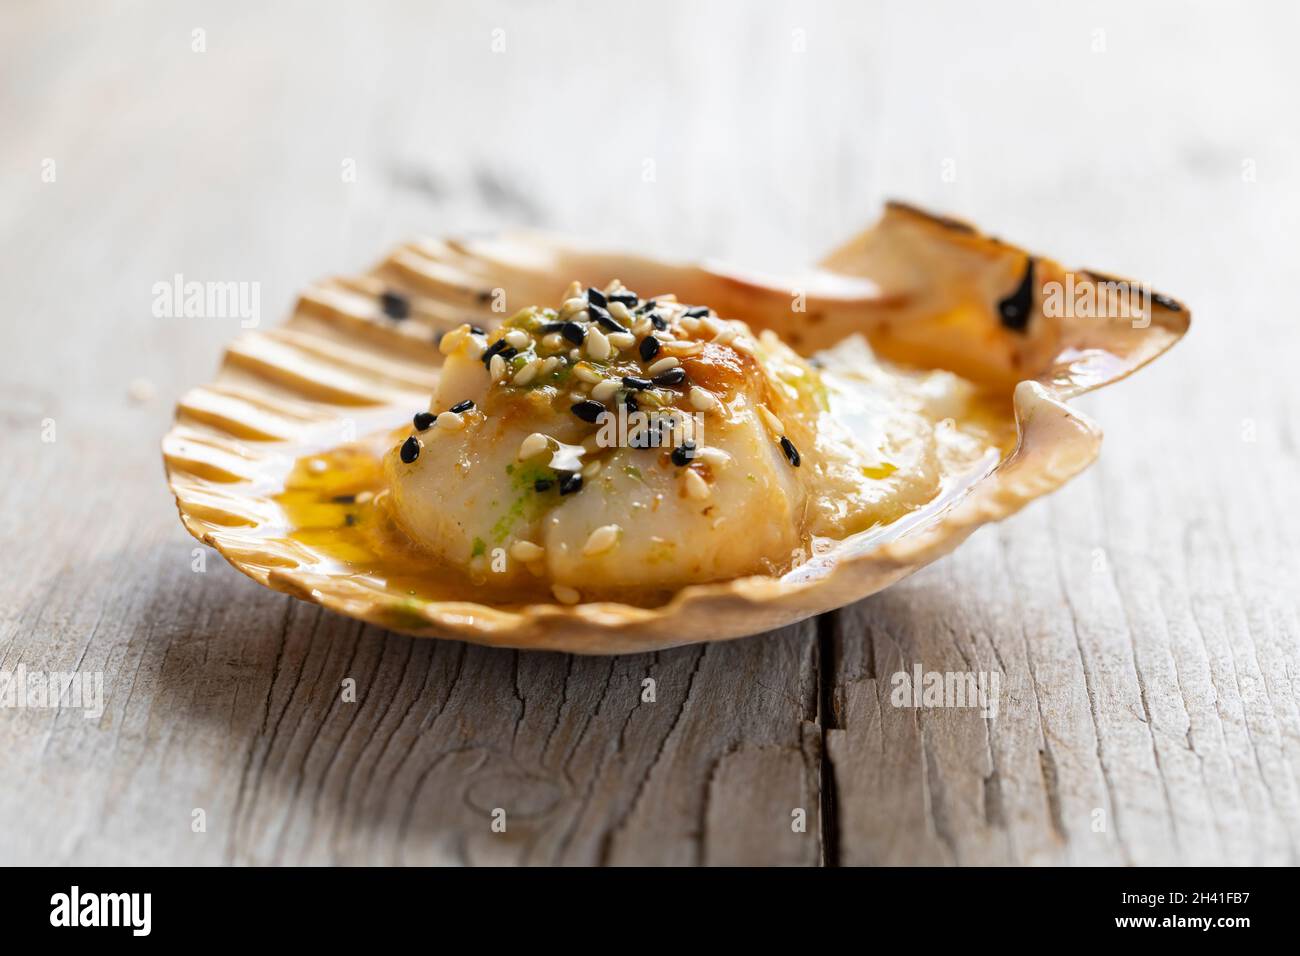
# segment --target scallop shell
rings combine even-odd
[[[531,232],[475,241],[421,240],[402,246],[369,273],[317,283],[302,295],[290,319],[278,328],[244,333],[229,346],[216,379],[185,394],[163,448],[167,477],[186,529],[260,584],[412,636],[451,637],[489,645],[598,654],[629,653],[763,632],[859,600],[946,554],[981,525],[1004,518],[1078,474],[1098,456],[1101,438],[1098,426],[1064,403],[1070,397],[1124,377],[1171,346],[1189,328],[1189,311],[1168,296],[1152,295],[1144,313],[1095,319],[1042,314],[1054,281],[1102,294],[1111,278],[1083,270],[1068,274],[1055,263],[983,235],[967,224],[891,202],[878,224],[802,274],[780,278],[744,274],[712,264],[681,264],[587,248]],[[440,362],[435,333],[470,320],[487,326],[500,319],[499,298],[516,305],[554,302],[572,277],[599,286],[616,277],[646,295],[662,289],[779,333],[800,351],[810,352],[862,330],[882,357],[948,368],[1013,395],[1019,438],[1014,451],[926,507],[888,526],[847,538],[781,577],[753,577],[683,588],[664,606],[646,608],[614,603],[504,607],[454,600],[416,603],[389,581],[356,574],[295,536],[277,499],[294,462],[360,435],[396,428],[429,402]],[[400,292],[412,302],[412,315],[400,323],[383,315],[379,297],[386,289]],[[1015,290],[1032,292],[1033,320],[1016,332]]]

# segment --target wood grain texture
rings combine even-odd
[[[1284,43],[1300,14],[1283,3],[1250,17],[1226,4],[1098,4],[1074,14],[1014,1],[996,17],[969,5],[881,3],[553,4],[204,5],[122,1],[116,4],[9,3],[0,12],[0,290],[0,544],[0,668],[103,674],[105,713],[91,721],[75,710],[0,709],[0,862],[13,863],[1296,863],[1300,855],[1300,520],[1296,497],[1299,395],[1290,367],[1300,339],[1290,306],[1300,210],[1293,95],[1300,69]],[[202,573],[162,482],[157,448],[176,398],[210,375],[238,320],[155,318],[151,286],[172,277],[260,282],[262,323],[274,323],[310,279],[361,268],[407,236],[533,224],[680,257],[720,256],[758,267],[811,259],[860,227],[888,194],[940,208],[1067,261],[1145,277],[1191,304],[1198,318],[1186,343],[1131,381],[1079,402],[1108,432],[1100,463],[1060,493],[973,537],[949,559],[838,615],[735,643],[610,660],[504,652],[392,636],[256,587],[211,555]],[[926,670],[997,672],[1002,684],[994,720],[971,709],[893,707],[891,682],[918,663]],[[633,37],[651,66],[632,70],[612,37]],[[126,397],[134,379],[152,384],[152,400]],[[506,810],[506,832],[491,831],[493,809]]]

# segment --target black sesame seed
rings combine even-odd
[[[335,495],[330,499],[333,503],[344,504],[353,504],[356,500],[356,496],[352,494]]]
[[[599,307],[603,307],[607,306],[607,299],[605,295],[597,289],[589,287],[586,291],[586,297],[589,304]]]
[[[575,345],[581,346],[585,340],[586,331],[579,323],[568,321],[562,325],[561,331],[564,338]]]
[[[580,490],[583,484],[583,479],[581,473],[562,473],[559,482],[559,491],[562,496],[574,493]]]
[[[659,353],[661,346],[660,342],[652,335],[642,340],[639,347],[639,353],[642,361],[649,362]]]
[[[657,307],[657,302],[653,298],[640,304],[637,309],[638,312],[645,312]]]
[[[611,332],[628,332],[629,330],[612,318],[608,311],[598,306],[592,305],[587,309],[593,319],[602,327]]]
[[[560,321],[552,321],[544,324],[541,328],[541,333],[545,335],[557,332],[561,332],[567,323]]]
[[[346,513],[344,520],[345,526],[351,527],[355,525],[357,521],[357,516],[353,513]]]
[[[610,302],[618,302],[630,308],[636,307],[638,300],[638,295],[627,290],[622,290],[607,297]]]
[[[710,309],[707,307],[693,307],[686,310],[683,314],[684,317],[694,318],[707,317],[710,313]]]
[[[1034,272],[1034,257],[1028,257],[1023,277],[1016,287],[1009,295],[998,302],[997,307],[1002,325],[1010,330],[1023,333],[1027,329],[1031,316],[1033,304]]]
[[[432,426],[437,416],[429,412],[425,411],[416,413],[413,418],[414,427],[418,430],[423,431]]]
[[[519,354],[517,349],[513,347],[507,347],[498,353],[502,358],[503,360],[508,361]]]
[[[585,400],[576,403],[571,406],[571,411],[578,417],[586,422],[594,424],[602,413],[606,412],[606,407],[600,402],[592,400]]]
[[[400,448],[400,457],[403,462],[408,464],[413,462],[418,458],[421,448],[420,442],[413,436],[409,436]]]
[[[449,411],[453,413],[459,414],[472,409],[476,406],[474,400],[464,400],[450,407]]]
[[[537,479],[534,483],[534,490],[539,493],[547,492],[554,484],[554,481],[547,479]]]
[[[653,384],[657,386],[673,386],[682,383],[686,377],[686,373],[684,369],[680,367],[674,367],[656,376],[652,380]]]
[[[695,452],[696,446],[694,442],[688,440],[674,450],[671,455],[671,459],[674,465],[682,467],[688,464],[695,456]]]
[[[395,320],[402,320],[408,318],[410,314],[410,302],[405,296],[398,292],[385,290],[380,297],[381,307],[385,315]]]
[[[793,444],[787,436],[780,437],[780,445],[790,463],[795,467],[799,467],[801,460],[801,456]]]
[[[653,384],[650,380],[643,378],[631,376],[626,376],[622,378],[622,383],[627,389],[642,390],[646,390],[651,388]]]
[[[662,331],[668,329],[668,324],[666,320],[656,312],[651,312],[650,315],[653,327],[657,330]]]
[[[471,333],[479,335],[487,335],[486,331],[483,327],[476,325],[471,324],[469,328]]]
[[[490,346],[486,348],[480,357],[482,363],[486,366],[489,364],[492,357],[504,351],[509,346],[503,337]]]

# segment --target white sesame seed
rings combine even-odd
[[[592,328],[587,332],[586,341],[586,350],[593,359],[604,360],[610,356],[611,347],[609,339],[597,328]]]
[[[607,379],[592,387],[591,394],[592,398],[598,401],[606,401],[612,397],[621,387],[621,382],[617,379]]]
[[[677,340],[663,345],[664,351],[670,351],[677,355],[684,357],[696,355],[703,351],[704,347],[704,343],[682,340]]]
[[[695,470],[688,468],[684,470],[683,481],[687,497],[696,500],[704,500],[710,498],[711,490],[708,484]]]
[[[618,524],[610,524],[595,529],[588,538],[583,548],[583,556],[589,556],[598,555],[610,550],[617,543],[621,530]]]
[[[728,343],[736,337],[737,333],[737,329],[728,323],[716,322],[717,328],[713,337],[713,341],[722,344]]]
[[[545,552],[542,547],[528,540],[521,539],[514,542],[509,549],[510,556],[519,561],[526,563],[537,561],[544,557]]]
[[[784,426],[781,420],[765,405],[759,404],[757,408],[762,418],[769,429],[778,437],[783,436],[785,432]]]
[[[549,449],[549,437],[541,433],[532,433],[521,442],[517,457],[521,461],[531,458]]]
[[[535,358],[523,366],[515,375],[512,380],[512,384],[518,386],[523,386],[532,381],[539,371],[540,361]]]
[[[439,414],[436,420],[436,425],[439,430],[450,431],[458,431],[464,428],[465,424],[463,417],[459,414],[447,411]]]
[[[544,375],[550,374],[556,367],[560,365],[561,360],[556,356],[551,356],[542,361],[539,374]]]
[[[637,343],[634,335],[628,332],[610,333],[607,337],[611,345],[619,349],[625,349],[630,348]]]
[[[696,450],[696,459],[712,467],[719,468],[724,466],[731,461],[731,456],[726,452],[719,448],[712,446]]]
[[[489,374],[493,382],[498,382],[505,376],[507,369],[505,361],[499,354],[492,356],[489,362]]]
[[[690,401],[693,407],[700,411],[706,412],[715,410],[719,408],[720,403],[716,397],[710,392],[698,386],[693,386],[690,390],[689,395]]]
[[[658,360],[648,367],[646,371],[647,376],[653,377],[658,375],[680,365],[680,361],[677,357],[669,356]]]
[[[581,600],[581,594],[575,589],[565,585],[556,584],[552,586],[552,592],[556,599],[564,604],[571,605],[578,604]]]
[[[648,314],[644,314],[636,319],[633,323],[632,328],[634,334],[639,337],[643,337],[650,332],[653,326],[652,320],[649,318]]]
[[[624,303],[615,301],[608,304],[608,310],[612,317],[619,320],[624,323],[628,323],[632,321],[632,317],[630,311]]]
[[[580,296],[574,296],[565,300],[562,304],[559,310],[559,318],[564,319],[570,317],[576,313],[586,310],[587,306],[586,300]]]
[[[684,317],[679,320],[680,326],[686,331],[693,334],[698,333],[700,326],[700,322],[698,318],[692,317]]]
[[[572,280],[561,299],[566,300],[582,297],[583,289],[581,284],[578,280]]]
[[[624,288],[622,281],[618,278],[614,278],[606,285],[604,291],[607,296],[615,293]]]
[[[572,349],[571,348],[568,354],[570,359],[575,362],[579,361],[581,356],[580,350],[576,347]]]
[[[578,379],[591,384],[597,384],[603,380],[601,375],[592,366],[581,362],[574,367],[574,374]]]
[[[524,331],[520,329],[512,329],[504,335],[505,341],[511,346],[517,349],[523,349],[527,347],[531,340],[529,335]]]
[[[545,334],[541,340],[542,347],[548,351],[555,352],[561,351],[565,348],[563,336],[558,332]]]

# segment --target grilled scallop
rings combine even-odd
[[[248,332],[231,343],[216,379],[185,394],[164,447],[168,478],[186,528],[259,583],[358,619],[417,636],[451,636],[491,645],[597,653],[637,652],[773,629],[874,593],[952,550],[971,533],[1061,486],[1098,457],[1101,431],[1067,399],[1123,378],[1169,349],[1189,328],[1187,306],[1131,281],[1066,267],[952,220],[891,202],[878,223],[813,266],[762,276],[721,266],[630,255],[532,233],[405,242],[371,270],[310,285],[285,325]],[[572,275],[597,288],[571,288],[555,308],[530,308],[499,327],[501,302],[551,304]],[[611,280],[616,275],[642,291],[674,290],[686,306],[662,295],[651,303]],[[630,422],[629,404],[672,421]]]
[[[632,600],[691,584],[782,572],[805,558],[818,537],[837,538],[896,518],[936,497],[954,459],[976,460],[989,449],[987,436],[955,424],[968,417],[973,388],[948,372],[905,375],[882,367],[859,336],[807,361],[769,332],[756,336],[748,326],[662,296],[645,301],[616,282],[602,291],[573,284],[558,308],[531,307],[516,314],[490,335],[464,324],[442,338],[445,365],[429,410],[415,416],[413,430],[385,458],[395,521],[420,548],[480,583],[519,588],[539,582],[564,603],[593,599]]]

